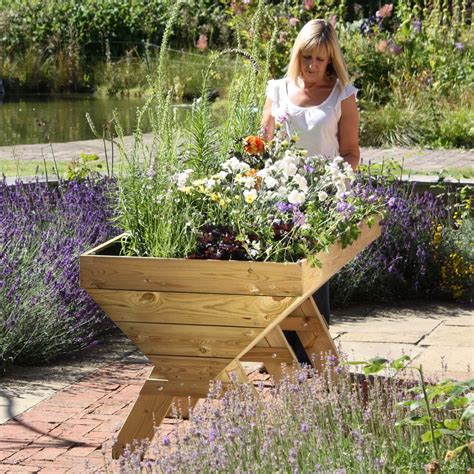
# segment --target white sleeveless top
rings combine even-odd
[[[357,96],[358,89],[349,84],[341,90],[338,78],[331,92],[325,101],[318,105],[305,107],[298,106],[292,103],[288,96],[287,79],[269,80],[266,91],[266,96],[272,100],[271,114],[278,122],[283,123],[289,136],[296,132],[300,138],[296,147],[308,150],[309,156],[318,155],[324,155],[330,157],[337,156],[339,152],[338,131],[338,123],[341,116],[341,101],[353,95]]]

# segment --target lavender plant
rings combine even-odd
[[[115,231],[109,220],[111,216],[110,194],[114,189],[114,183],[108,180],[97,181],[85,180],[81,182],[72,181],[54,186],[44,183],[25,184],[20,181],[10,187],[4,179],[0,184],[0,226],[2,230],[0,237],[0,371],[13,362],[37,362],[50,360],[61,354],[67,354],[88,347],[96,341],[97,334],[104,328],[104,314],[79,286],[79,254],[111,237]]]
[[[429,192],[418,194],[413,184],[409,184],[380,175],[370,178],[370,167],[366,176],[362,173],[360,183],[355,189],[356,194],[367,195],[373,194],[382,197],[389,211],[382,224],[382,236],[367,248],[337,274],[331,282],[334,301],[341,304],[356,300],[379,300],[396,298],[403,294],[403,298],[410,297],[448,296],[468,300],[472,297],[472,275],[470,271],[469,250],[459,242],[470,240],[469,223],[473,221],[470,212],[470,200],[464,197],[466,210],[461,213],[457,206],[445,202],[442,196],[436,196]],[[446,238],[455,231],[456,238]],[[457,212],[460,216],[453,219]]]
[[[413,383],[406,379],[374,377],[362,379],[355,383],[354,377],[344,365],[334,366],[334,361],[329,357],[324,375],[310,368],[286,368],[281,383],[268,385],[260,382],[256,389],[249,385],[237,385],[223,394],[219,384],[213,385],[206,400],[190,413],[190,422],[176,422],[171,433],[155,437],[153,444],[125,454],[119,461],[117,472],[188,473],[217,472],[245,472],[262,473],[273,472],[358,473],[397,472],[422,472],[427,459],[431,459],[430,447],[418,441],[425,427],[400,425],[395,423],[409,414],[411,410],[402,403],[410,395]],[[465,464],[458,459],[454,459],[443,468],[443,472],[461,472]],[[439,440],[440,449],[448,451],[455,445],[448,439],[443,438]],[[150,455],[143,459],[145,451]]]

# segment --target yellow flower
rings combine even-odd
[[[456,453],[453,451],[448,450],[446,453],[445,458],[445,462],[448,462],[456,458]]]
[[[245,190],[243,193],[245,202],[249,204],[252,204],[255,200],[257,196],[257,192],[255,189],[249,190],[251,191]]]

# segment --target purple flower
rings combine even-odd
[[[162,438],[162,445],[165,446],[170,446],[170,439],[168,435],[164,435]]]
[[[303,422],[301,424],[301,432],[307,434],[309,431],[309,427],[307,423]]]
[[[463,43],[459,42],[456,42],[455,44],[455,48],[456,50],[460,50],[460,51],[464,50],[465,47]]]
[[[348,203],[344,201],[340,201],[336,206],[336,211],[340,213],[345,212],[348,207]]]
[[[282,202],[278,202],[276,205],[277,209],[281,212],[284,213],[292,210],[292,206],[290,204]]]
[[[312,166],[308,164],[304,164],[304,169],[306,173],[310,174],[314,172],[314,167],[312,167]]]
[[[422,29],[422,24],[421,20],[414,20],[412,26],[413,26],[413,30],[418,33],[421,33]]]

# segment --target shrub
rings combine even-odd
[[[109,194],[115,186],[111,181],[73,181],[55,186],[44,183],[25,184],[19,181],[13,186],[8,186],[4,179],[0,184],[0,205],[2,233],[0,239],[0,370],[13,362],[26,363],[36,363],[50,360],[62,354],[69,354],[94,344],[98,333],[104,329],[104,314],[79,286],[79,254],[112,236],[115,230],[110,223]]]
[[[446,296],[469,301],[472,297],[472,249],[465,243],[473,238],[471,231],[473,220],[470,210],[471,200],[462,193],[455,196],[449,192],[448,200],[456,199],[463,202],[455,204],[446,201],[446,196],[440,195],[436,197],[431,193],[416,194],[414,185],[395,180],[389,181],[383,179],[377,183],[371,180],[360,186],[359,191],[364,194],[374,193],[383,197],[389,211],[383,223],[381,237],[372,244],[347,265],[331,280],[332,296],[336,304],[344,304],[353,301],[377,301],[413,297],[441,297]],[[463,205],[463,211],[457,208]]]
[[[280,383],[270,386],[260,383],[256,389],[249,385],[236,384],[222,395],[220,384],[215,383],[203,403],[191,412],[189,424],[174,422],[171,434],[155,438],[148,453],[153,453],[152,459],[146,457],[144,448],[126,452],[119,462],[116,472],[124,473],[145,471],[153,473],[245,472],[262,473],[274,472],[297,473],[302,472],[329,473],[423,472],[423,468],[433,457],[432,447],[426,440],[426,417],[420,397],[414,398],[419,392],[412,381],[400,377],[363,379],[356,383],[344,364],[335,368],[336,378],[333,373],[334,363],[329,360],[327,373],[319,374],[312,368],[287,368]],[[461,435],[453,426],[465,410],[464,430],[469,432],[472,404],[464,395],[470,391],[469,383],[459,384],[453,382],[429,390],[430,401],[437,408],[431,412],[435,428],[442,427],[446,419],[454,436]],[[449,456],[450,461],[437,458],[444,472],[456,473],[469,466],[469,447],[465,445],[453,456],[460,441],[444,436],[437,441],[436,454]],[[378,359],[365,366],[378,369],[385,364]],[[450,397],[458,403],[438,403]],[[397,366],[404,363],[402,358],[393,363]],[[414,420],[411,424],[403,421],[406,417]],[[462,437],[469,440],[467,433]]]

